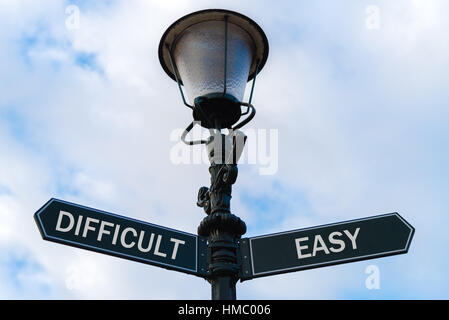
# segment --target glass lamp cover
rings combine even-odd
[[[193,101],[196,97],[212,93],[222,93],[224,89],[224,69],[225,47],[225,21],[207,21],[192,25],[183,32],[179,37],[174,49],[174,58],[182,81],[185,87],[187,96]],[[253,41],[246,31],[238,26],[228,22],[227,59],[227,70],[226,93],[231,95],[242,102],[254,51],[254,46]]]

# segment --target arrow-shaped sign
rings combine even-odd
[[[34,216],[43,239],[128,259],[204,277],[206,273],[205,258],[207,243],[205,238],[141,221],[98,210],[56,199],[50,199],[43,207],[36,212]]]
[[[382,215],[315,227],[249,238],[244,238],[239,241],[241,266],[239,279],[244,280],[277,274],[399,254],[406,253],[409,248],[415,229],[396,212]],[[209,274],[207,270],[207,239],[202,237],[75,204],[57,199],[50,199],[34,216],[43,239],[68,245],[154,265],[207,278]]]
[[[390,213],[366,218],[315,227],[244,239],[240,239],[240,245],[242,260],[241,279],[246,280],[258,277],[326,266],[399,254],[406,253],[409,248],[415,229],[397,213]]]

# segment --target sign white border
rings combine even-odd
[[[109,254],[116,257],[126,257],[132,260],[158,266],[165,266],[169,269],[176,270],[184,270],[195,273],[198,273],[198,245],[199,237],[196,235],[161,226],[131,218],[85,206],[58,199],[52,198],[34,214],[38,221],[39,228],[42,233],[42,235],[45,240],[49,239],[54,240],[60,243],[69,243],[78,248],[91,248],[92,251]],[[195,238],[195,265],[194,269],[186,268],[149,259],[146,259],[136,256],[110,250],[81,243],[75,242],[61,238],[50,236],[45,232],[44,226],[40,217],[40,215],[52,202],[57,202],[77,207],[96,212],[139,223],[162,229],[172,232],[183,234]]]
[[[253,276],[263,275],[264,274],[281,273],[285,271],[292,270],[310,269],[316,266],[333,264],[342,263],[346,261],[356,260],[356,261],[373,257],[380,256],[391,255],[397,253],[405,252],[408,250],[411,239],[415,229],[404,219],[396,212],[393,213],[383,214],[370,217],[351,220],[335,223],[328,224],[312,227],[276,233],[249,238],[249,243],[251,262],[252,272]],[[298,266],[286,268],[276,269],[268,271],[259,272],[255,273],[254,263],[254,259],[252,245],[252,240],[270,237],[287,234],[314,229],[317,229],[325,227],[336,226],[344,224],[380,218],[389,216],[395,216],[401,220],[410,230],[409,236],[406,243],[405,247],[401,249],[395,250],[374,254],[360,256],[323,262],[301,266]]]

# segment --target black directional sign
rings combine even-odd
[[[241,239],[240,244],[242,259],[242,265],[241,276],[242,280],[282,273],[332,265],[404,253],[408,251],[415,229],[397,213],[390,213],[361,219],[286,232],[250,238]]]
[[[205,273],[205,265],[206,239],[195,235],[167,228],[79,205],[56,199],[50,199],[43,207],[36,212],[34,216],[42,236],[44,239],[72,246],[146,263],[203,277]]]

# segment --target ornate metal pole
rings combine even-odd
[[[212,286],[212,299],[236,299],[235,285],[239,277],[240,262],[238,256],[238,241],[246,231],[246,225],[242,220],[230,212],[231,188],[237,177],[237,161],[241,154],[246,138],[243,133],[238,130],[252,120],[257,111],[251,103],[256,76],[266,63],[269,49],[267,37],[258,24],[251,19],[239,13],[221,9],[208,9],[189,14],[175,21],[164,33],[159,44],[159,59],[164,70],[177,83],[184,104],[191,109],[194,121],[189,125],[181,136],[181,140],[188,145],[206,144],[210,161],[211,187],[200,187],[197,206],[203,207],[207,215],[198,228],[198,235],[208,238],[208,280]],[[187,140],[187,136],[196,123],[213,132],[214,137],[207,140]],[[253,80],[248,103],[243,101],[246,82]],[[188,104],[184,96],[182,86],[184,86],[188,96],[194,101],[193,105]],[[227,136],[221,134],[221,128],[231,130]],[[232,162],[222,160],[224,154],[229,161],[228,154],[233,156]],[[217,148],[220,140],[227,143]],[[223,69],[216,67],[223,62]],[[211,151],[210,147],[214,148],[216,152]],[[244,112],[242,106],[247,108]]]
[[[211,188],[203,187],[199,190],[197,205],[204,208],[207,215],[202,221],[198,229],[198,234],[202,236],[208,237],[208,269],[210,276],[208,280],[211,284],[212,296],[213,300],[236,300],[236,282],[238,281],[239,263],[237,256],[238,245],[237,241],[246,231],[246,225],[241,219],[230,212],[230,203],[232,187],[236,180],[238,171],[236,164],[216,164],[212,162],[209,171],[211,175]]]

